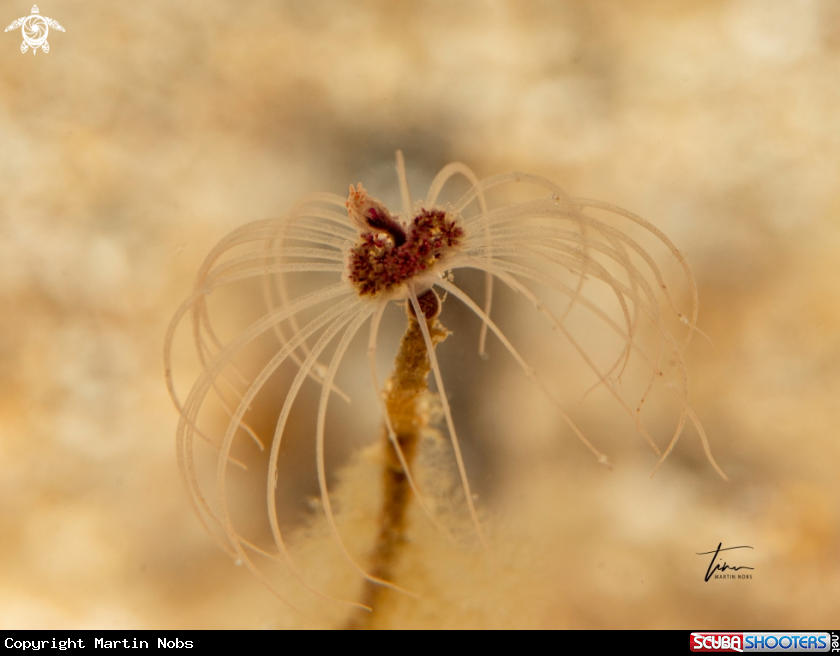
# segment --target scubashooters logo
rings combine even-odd
[[[693,632],[690,636],[690,651],[695,652],[797,652],[829,652],[831,648],[831,637],[828,632],[784,632],[762,633],[740,632]]]

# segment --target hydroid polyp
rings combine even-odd
[[[674,447],[688,421],[694,424],[710,463],[723,476],[711,454],[705,432],[688,401],[688,378],[682,353],[696,327],[698,305],[696,283],[682,254],[658,228],[639,216],[608,203],[571,196],[545,177],[517,172],[479,180],[467,166],[454,162],[438,172],[424,201],[412,202],[401,152],[396,153],[402,210],[393,212],[358,183],[346,197],[328,193],[311,194],[298,202],[284,219],[250,223],[230,233],[210,252],[200,269],[192,295],[179,308],[166,335],[165,356],[168,388],[180,413],[177,435],[178,462],[191,504],[204,525],[230,553],[274,589],[256,560],[278,561],[315,594],[327,596],[308,582],[290,555],[278,515],[276,488],[281,443],[304,385],[319,389],[312,444],[323,513],[336,544],[366,585],[361,606],[371,607],[381,587],[400,587],[390,576],[405,529],[405,508],[413,499],[436,521],[411,473],[417,438],[430,421],[421,401],[432,376],[468,511],[479,539],[486,545],[435,347],[449,333],[438,321],[442,303],[461,303],[482,322],[476,345],[483,355],[489,331],[540,393],[549,400],[568,428],[602,464],[610,466],[607,458],[580,429],[544,377],[518,350],[492,318],[493,283],[501,284],[529,302],[609,393],[662,463]],[[335,379],[354,336],[366,329],[370,380],[377,394],[387,452],[384,476],[385,494],[376,545],[367,562],[351,555],[338,528],[328,488],[325,443],[328,408],[333,396],[348,402],[351,390],[338,387]],[[237,524],[229,503],[229,471],[242,464],[233,455],[248,442],[268,452],[263,477],[270,544],[259,543]],[[261,278],[265,312],[232,338],[221,337],[207,307],[212,296]],[[408,323],[393,373],[382,392],[375,365],[383,313],[390,303],[405,303]],[[670,372],[671,383],[664,385],[678,402],[679,414],[667,444],[661,449],[641,421],[641,407],[653,387]],[[171,354],[176,327],[189,315],[201,370],[184,402],[179,400],[172,377]],[[657,259],[631,234],[591,212],[609,213],[663,246],[683,272],[691,299],[687,315],[678,310]],[[249,410],[281,366],[293,370],[271,430],[259,435],[249,421]],[[582,313],[614,335],[620,346],[610,366],[603,367],[567,324],[572,312]],[[648,370],[647,388],[632,404],[619,393],[618,381],[632,359]],[[535,199],[490,208],[487,193],[510,184],[535,188]],[[476,269],[485,275],[484,297],[477,301],[455,282],[454,274],[463,269]],[[243,365],[242,354],[268,335],[273,335],[275,348],[256,368]],[[472,188],[454,203],[438,204],[439,195],[452,176],[464,176]],[[211,483],[197,473],[197,458],[212,452],[215,472]],[[585,292],[593,280],[608,292],[616,313]],[[221,431],[203,417],[211,405],[227,416]],[[681,342],[669,329],[666,317],[671,314],[687,326]],[[643,324],[657,335],[652,349],[637,338]],[[566,299],[563,308],[543,300],[548,293]],[[326,281],[314,288],[307,280]]]

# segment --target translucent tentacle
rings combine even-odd
[[[401,198],[403,210],[403,218],[406,222],[411,218],[413,211],[413,204],[407,179],[404,158],[401,150],[396,150],[396,166],[400,189]]]
[[[316,343],[301,366],[292,384],[284,402],[277,424],[270,454],[266,489],[269,520],[274,541],[285,562],[295,576],[307,589],[321,597],[334,601],[369,610],[365,605],[338,599],[320,592],[312,587],[297,567],[288,552],[278,523],[275,491],[278,471],[277,466],[284,428],[291,408],[311,368],[323,350],[347,322],[355,317],[355,321],[364,320],[362,302],[357,299],[347,299],[351,302],[345,302],[344,307],[337,308],[338,315]],[[263,383],[283,359],[282,355],[288,355],[295,346],[294,341],[301,341],[305,336],[297,336],[289,342],[286,348],[273,359],[255,382]],[[324,394],[330,389],[328,385],[323,387]],[[315,330],[307,330],[310,335]]]
[[[455,429],[454,423],[446,394],[440,369],[428,327],[423,319],[417,322],[421,329],[444,413],[457,465],[469,512],[479,538],[486,551],[490,555],[490,550],[478,517],[473,500],[459,443]],[[409,286],[408,290],[411,303],[417,317],[425,317],[413,286]]]
[[[673,338],[661,324],[656,324],[653,315],[649,315],[675,356],[675,363],[679,369],[681,387],[679,391],[673,390],[681,400],[681,410],[677,426],[671,439],[672,444],[679,438],[685,425],[686,420],[689,416],[687,374],[680,352],[680,347]],[[589,309],[601,318],[611,329],[628,342],[631,347],[654,372],[661,378],[665,375],[650,358],[646,352],[642,349],[611,319],[599,308],[585,299],[581,299],[581,304]],[[497,260],[493,262],[494,267],[503,270],[543,283],[550,287],[569,293],[567,288],[554,279],[517,264]]]
[[[389,441],[394,449],[411,490],[424,513],[434,526],[447,536],[450,540],[454,540],[449,531],[439,523],[425,502],[416,484],[396,435],[385,401],[382,394],[376,370],[375,351],[379,328],[384,311],[389,301],[385,299],[378,304],[372,318],[371,322],[368,345],[368,356],[371,379],[384,421]]]
[[[487,323],[489,328],[493,331],[521,367],[527,376],[535,383],[558,410],[565,421],[582,442],[595,454],[599,462],[610,467],[607,456],[598,450],[588,439],[577,426],[566,410],[550,392],[531,366],[527,363],[497,326],[466,293],[453,284],[445,280],[441,280],[437,284],[467,305],[481,320]]]
[[[209,505],[202,491],[197,478],[193,453],[192,437],[198,413],[213,382],[235,353],[258,334],[267,329],[266,320],[278,317],[266,317],[255,323],[214,358],[199,378],[184,405],[179,423],[176,442],[179,468],[187,491],[190,504],[204,527],[231,556],[238,557],[262,583],[284,602],[289,604],[252,562],[241,546],[247,541],[237,534],[226,514],[226,504],[223,494],[219,501],[221,516],[217,515]],[[231,443],[245,410],[256,393],[256,388],[246,393],[231,421],[221,448],[218,469],[225,471]],[[296,312],[328,299],[330,295],[323,290],[302,298],[276,314],[281,315]],[[347,301],[325,312],[307,327],[313,330],[331,319]],[[227,540],[222,542],[211,527],[208,520],[218,525],[225,533]],[[223,476],[220,488],[217,472],[217,492],[224,489]]]
[[[629,416],[635,423],[637,431],[645,438],[648,444],[658,456],[661,452],[651,436],[640,422],[638,415],[634,413],[615,389],[599,370],[586,352],[577,342],[568,330],[556,316],[524,285],[511,276],[502,272],[497,272],[498,276],[514,290],[520,292],[533,303],[538,310],[547,317],[552,324],[562,333],[585,362]]]
[[[374,576],[365,571],[355,560],[347,549],[337,527],[334,516],[327,486],[324,458],[325,423],[327,406],[329,398],[328,389],[336,374],[339,365],[350,342],[362,324],[376,310],[374,305],[366,304],[363,309],[348,327],[336,350],[327,372],[319,404],[316,434],[316,452],[318,477],[322,503],[330,530],[345,558],[356,571],[366,579],[374,583],[414,596],[414,594],[390,582]]]
[[[474,172],[461,162],[455,162],[447,165],[438,173],[432,183],[427,197],[425,206],[429,208],[435,203],[440,192],[447,181],[455,175],[462,174],[475,187],[481,184]],[[493,288],[493,275],[485,272],[485,292],[484,311],[489,316],[492,308]],[[487,358],[486,347],[487,325],[482,322],[479,337],[479,355],[483,358]],[[478,192],[477,196],[479,204],[480,216],[486,215],[488,210],[484,190]],[[490,246],[491,242],[489,227],[483,231],[483,242],[485,246]]]
[[[225,531],[228,539],[242,562],[275,593],[274,587],[252,562],[242,547],[246,545],[253,547],[233,528],[227,504],[226,487],[226,478],[227,468],[221,458],[217,466],[216,491],[219,508],[218,522]],[[263,386],[271,374],[286,360],[295,340],[303,340],[304,334],[295,336],[287,349],[275,355],[247,391],[226,431],[222,447],[223,453],[230,450],[235,434],[235,422],[239,421],[246,408]],[[356,299],[349,299],[333,308],[311,323],[301,332],[311,334],[325,323],[329,324],[321,341],[325,343],[345,324],[353,312],[357,312],[359,303]],[[320,592],[308,583],[291,558],[281,541],[278,548],[282,561],[292,572],[308,591],[328,600],[368,610],[366,606],[353,602],[338,599]],[[269,472],[269,487],[273,492],[274,476]],[[287,403],[291,404],[296,396],[296,392],[287,396]],[[300,371],[301,380],[306,378],[305,372]],[[279,449],[279,437],[275,440]],[[344,312],[339,313],[344,305]],[[334,317],[339,312],[338,318]]]
[[[654,225],[645,219],[633,213],[612,204],[585,198],[569,198],[569,202],[584,207],[600,208],[626,218],[638,224],[657,237],[671,252],[683,269],[691,290],[692,302],[692,316],[688,323],[689,331],[682,345],[684,349],[690,341],[697,322],[699,299],[696,281],[685,258],[669,238]],[[662,289],[668,293],[663,283]]]
[[[551,191],[559,196],[568,197],[568,194],[558,185],[547,178],[537,175],[517,171],[509,173],[493,176],[482,181],[471,189],[454,204],[453,208],[455,212],[459,212],[480,194],[494,187],[513,182],[523,182],[539,186]]]
[[[218,354],[199,377],[180,411],[180,418],[176,434],[176,447],[179,469],[188,494],[188,500],[202,523],[211,535],[216,536],[204,518],[204,511],[210,518],[215,518],[200,489],[196,475],[193,457],[193,435],[197,432],[196,419],[205,398],[215,379],[238,350],[269,328],[271,322],[278,320],[324,301],[347,293],[346,288],[342,285],[312,293],[254,323],[235,340]],[[224,542],[219,543],[231,554],[230,548]],[[220,450],[223,461],[228,457]],[[177,397],[173,397],[177,406]]]
[[[267,240],[265,248],[266,258],[266,263],[278,256],[276,244],[281,244],[281,252],[289,248],[284,245],[286,239],[294,239],[291,229],[291,225],[297,217],[294,213],[298,206],[293,209],[288,221],[277,223],[275,233]],[[276,284],[281,306],[289,302],[289,297],[285,277],[271,275],[267,271],[263,278],[263,298],[269,310],[275,307],[272,283]],[[278,323],[273,327],[274,333],[280,344],[286,343],[287,338],[282,326]],[[310,377],[320,384],[324,376],[319,375],[323,367],[319,362],[309,372]],[[294,334],[300,329],[295,316],[289,318],[289,327]],[[337,387],[334,391],[341,396],[346,403],[350,403],[350,397]],[[294,351],[291,356],[294,362],[300,366],[302,358]],[[309,352],[307,344],[304,340],[300,348],[305,357]],[[343,225],[349,232],[345,234],[355,234],[354,230],[346,224],[346,217]],[[343,260],[343,252],[336,251],[335,256]],[[337,227],[331,228],[337,232]],[[340,265],[342,272],[344,267]]]
[[[698,432],[705,455],[714,468],[724,481],[729,482],[729,479],[715,460],[712,454],[709,442],[704,427],[695,413],[687,403],[685,399],[675,390],[671,388],[679,401],[687,413],[692,423]],[[651,473],[651,478],[655,475],[661,465],[673,449],[679,439],[679,435],[675,435],[665,450]]]
[[[464,255],[458,260],[476,268],[483,269],[490,262],[497,263],[502,261],[493,256],[526,257],[538,254],[573,271],[579,271],[587,270],[594,276],[611,287],[624,316],[625,322],[629,331],[632,325],[629,310],[621,290],[616,280],[599,264],[590,258],[584,263],[574,258],[567,257],[561,254],[544,254],[542,249],[535,247],[513,246],[497,246],[491,248],[488,253],[479,252],[483,257],[477,257],[470,255]],[[558,284],[563,285],[564,291],[571,299],[576,296],[568,286],[558,281]],[[458,264],[453,264],[453,268],[457,268]]]

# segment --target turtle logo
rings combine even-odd
[[[25,16],[14,21],[4,30],[7,32],[22,26],[23,43],[21,45],[21,52],[24,53],[31,47],[34,55],[39,47],[42,48],[45,53],[49,52],[49,45],[47,41],[47,37],[50,27],[58,30],[64,32],[64,28],[55,20],[40,15],[37,5],[34,5],[29,16]]]

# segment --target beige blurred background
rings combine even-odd
[[[568,403],[590,435],[609,451],[617,470],[607,473],[570,437],[552,439],[518,393],[527,383],[512,367],[473,385],[461,414],[471,471],[500,552],[500,568],[448,587],[445,561],[421,600],[396,603],[390,625],[605,628],[831,628],[840,616],[840,407],[840,186],[840,4],[831,0],[748,0],[680,2],[271,2],[54,0],[38,7],[67,30],[49,34],[50,53],[20,54],[20,30],[4,33],[0,44],[0,628],[261,628],[303,622],[213,544],[189,511],[175,463],[174,434],[177,417],[163,385],[162,334],[208,249],[230,230],[248,221],[279,215],[306,191],[343,191],[359,180],[394,197],[393,152],[402,147],[418,191],[447,161],[464,161],[482,177],[517,169],[545,174],[578,195],[608,200],[646,216],[673,238],[698,276],[701,326],[712,342],[696,339],[687,353],[692,400],[731,483],[716,478],[690,430],[656,478],[648,479],[654,460],[631,431],[615,439],[599,434],[617,408]],[[718,543],[752,545],[753,580],[704,583],[705,556]],[[3,26],[31,12],[29,1],[0,4]],[[527,341],[527,322],[514,330]]]

